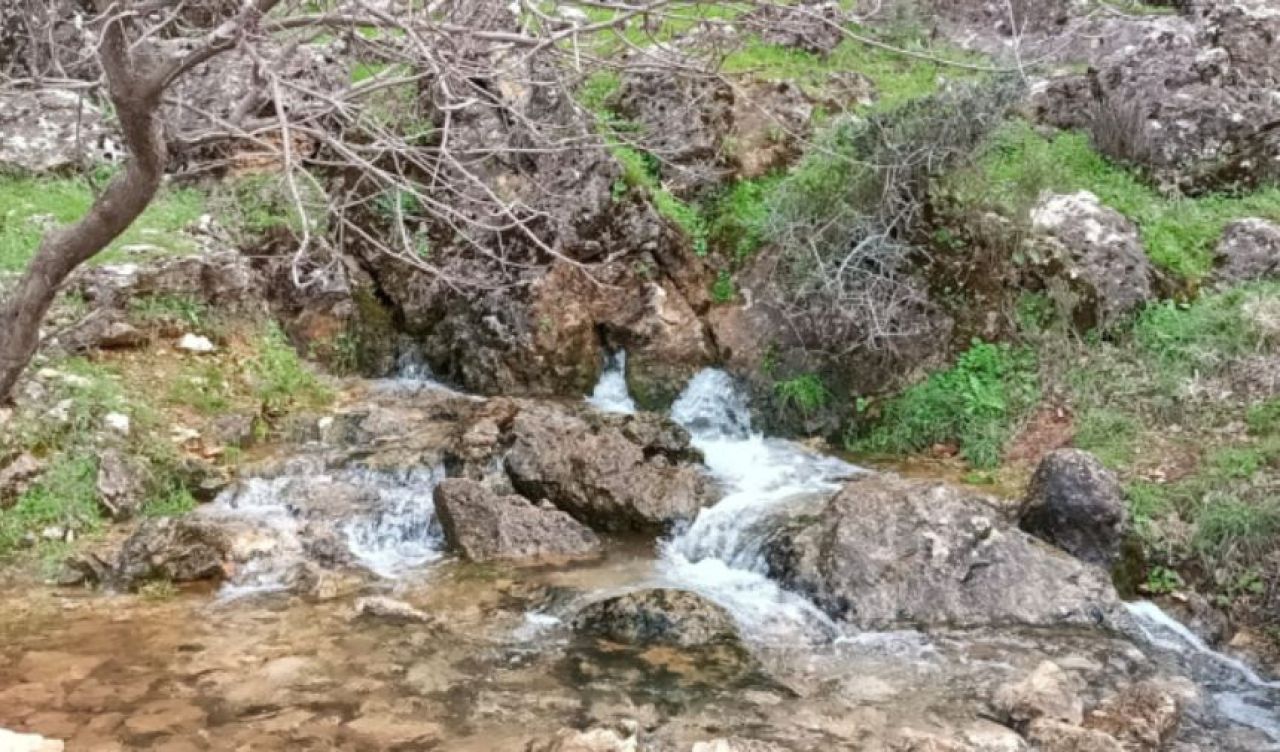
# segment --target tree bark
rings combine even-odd
[[[159,115],[161,85],[135,65],[121,21],[113,20],[104,28],[100,57],[108,86],[108,92],[117,113],[124,138],[131,156],[122,173],[112,180],[84,217],[71,225],[47,233],[14,291],[0,305],[0,404],[11,401],[14,387],[39,346],[41,323],[63,283],[77,267],[100,252],[124,232],[152,201],[162,181],[168,154]]]

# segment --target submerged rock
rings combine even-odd
[[[652,418],[586,416],[544,405],[527,404],[513,419],[510,431],[511,447],[505,458],[505,468],[516,491],[531,500],[547,500],[595,530],[657,532],[677,521],[690,519],[714,498],[713,487],[700,468],[681,459],[688,456],[688,434],[673,424],[663,431],[652,431]]]
[[[433,622],[431,616],[408,603],[387,597],[377,596],[361,598],[356,601],[354,609],[356,618],[367,618],[402,624],[425,624]]]
[[[664,645],[680,647],[699,647],[721,644],[738,644],[739,637],[731,615],[719,606],[692,592],[673,589],[652,589],[639,591],[593,603],[581,610],[574,619],[574,628],[578,633],[629,645]]]
[[[1111,567],[1119,559],[1123,542],[1129,531],[1128,511],[1118,479],[1093,454],[1075,449],[1061,449],[1051,452],[1042,459],[1035,472],[1019,515],[1019,526],[1025,531],[1059,547],[1086,562]]]
[[[992,625],[1098,625],[1107,622],[1118,601],[1105,572],[1086,565],[1001,522],[1002,515],[991,499],[957,487],[904,479],[886,474],[868,474],[852,481],[815,516],[802,516],[788,522],[766,543],[765,554],[771,574],[788,587],[807,595],[830,614],[866,628],[885,628],[903,624],[969,627]]]
[[[464,479],[446,479],[434,489],[435,510],[448,545],[471,561],[563,559],[590,557],[601,553],[601,543],[596,534],[564,512],[537,506],[517,495],[499,495],[478,482]]]

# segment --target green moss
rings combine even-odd
[[[1070,192],[1086,190],[1139,225],[1147,255],[1159,266],[1193,283],[1203,278],[1212,267],[1212,251],[1226,224],[1236,219],[1252,216],[1280,221],[1280,187],[1271,187],[1246,195],[1210,195],[1193,198],[1170,198],[1162,195],[1131,171],[1108,161],[1093,149],[1085,133],[1062,133],[1047,139],[1022,121],[1005,128],[975,167],[953,175],[948,187],[966,206],[993,206],[1009,217],[1021,217],[1043,191]]]
[[[988,468],[998,464],[1005,443],[1016,424],[1037,401],[1039,394],[1035,358],[1030,351],[1003,345],[975,342],[951,368],[933,374],[924,381],[884,404],[879,417],[861,436],[850,437],[849,448],[856,452],[885,453],[908,453],[920,451],[938,443],[955,442],[966,460],[975,467]]]
[[[94,199],[94,192],[85,178],[27,178],[0,175],[0,271],[21,271],[33,256],[47,228],[70,224],[86,214]],[[204,198],[198,191],[187,189],[162,189],[156,199],[125,233],[94,259],[93,263],[120,262],[135,253],[168,254],[185,254],[196,250],[195,242],[183,232],[205,212]]]

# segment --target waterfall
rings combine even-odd
[[[708,470],[725,494],[717,504],[701,511],[695,520],[660,544],[659,572],[669,584],[698,592],[731,611],[747,636],[766,641],[826,640],[839,631],[829,618],[806,599],[784,590],[767,577],[762,547],[773,517],[791,506],[826,498],[840,487],[842,480],[860,470],[839,460],[814,453],[796,443],[767,437],[752,430],[746,396],[728,373],[710,368],[695,375],[674,404],[670,416],[690,432],[694,446],[703,452]]]
[[[638,408],[629,394],[625,378],[626,358],[625,351],[618,351],[606,359],[606,367],[587,402],[603,412],[633,414]]]

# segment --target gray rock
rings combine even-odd
[[[1108,621],[1118,601],[1105,572],[1082,563],[1001,522],[1002,514],[991,499],[954,486],[909,480],[886,474],[869,474],[853,480],[815,516],[800,516],[782,525],[764,547],[770,573],[788,587],[807,595],[830,614],[866,628],[886,628],[898,625],[950,625],[960,627],[996,625],[1098,625]]]
[[[719,645],[736,645],[740,640],[731,615],[719,606],[692,592],[673,589],[648,589],[634,592],[589,604],[574,617],[574,629],[579,633],[627,645],[666,645],[686,648]]]
[[[1083,702],[1071,677],[1055,663],[1044,661],[1023,680],[1002,685],[995,693],[994,704],[1004,720],[1020,728],[1037,719],[1045,719],[1078,725],[1083,721]]]
[[[1102,732],[1055,720],[1041,718],[1030,723],[1026,732],[1026,738],[1038,752],[1124,752],[1125,748],[1114,738]]]
[[[133,590],[149,581],[162,580],[184,582],[224,578],[227,573],[224,564],[231,544],[225,530],[212,522],[190,518],[161,518],[145,520],[124,543],[117,555],[112,570],[112,577],[117,586]]]
[[[546,500],[592,528],[607,531],[660,531],[676,521],[690,519],[714,497],[712,485],[699,467],[673,459],[672,437],[683,436],[683,444],[687,447],[687,435],[675,424],[655,435],[645,418],[617,420],[594,415],[582,415],[540,404],[526,404],[514,418],[510,427],[511,446],[504,463],[516,492],[534,501]],[[661,436],[656,444],[647,446],[627,438],[629,432],[634,436]]]
[[[143,471],[119,450],[114,448],[109,448],[102,451],[99,456],[96,486],[99,503],[111,518],[118,521],[131,518],[136,514],[143,500]]]
[[[34,482],[38,478],[44,467],[44,463],[29,452],[24,452],[11,460],[0,469],[0,510],[6,509],[16,503],[22,495]]]
[[[32,90],[7,89],[0,93],[0,170],[39,174],[64,171],[118,158],[123,152],[100,109],[90,100],[72,91],[53,88]]]
[[[513,495],[501,496],[475,481],[463,479],[446,479],[434,489],[435,509],[449,546],[471,561],[570,559],[592,557],[601,553],[601,543],[596,534],[563,511],[535,506],[522,497]]]
[[[129,349],[145,346],[148,336],[113,312],[100,311],[86,317],[58,337],[59,344],[71,352],[81,352],[96,349]]]
[[[1215,252],[1215,267],[1211,278],[1217,284],[1228,285],[1280,276],[1280,226],[1262,219],[1247,218],[1233,222],[1226,227]]]
[[[1118,561],[1124,540],[1129,531],[1128,511],[1118,478],[1090,453],[1074,449],[1058,449],[1042,458],[1033,476],[1019,514],[1018,524],[1024,531],[1055,545],[1089,563],[1110,567]]]
[[[1045,196],[1031,213],[1032,233],[1025,246],[1032,270],[1046,285],[1063,284],[1080,298],[1073,312],[1076,325],[1083,330],[1107,327],[1156,297],[1157,273],[1147,257],[1136,225],[1114,210],[1101,204],[1094,194],[1084,191],[1074,194]]]
[[[403,624],[424,624],[432,622],[431,616],[407,603],[387,597],[367,597],[358,599],[355,604],[355,613],[357,617],[368,618]]]

